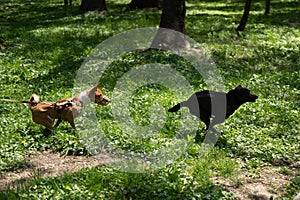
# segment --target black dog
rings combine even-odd
[[[258,96],[250,93],[250,90],[239,85],[235,89],[231,90],[227,93],[206,90],[199,92],[197,92],[191,96],[188,100],[178,104],[168,110],[170,112],[174,112],[178,111],[182,107],[188,107],[191,114],[192,114],[198,117],[204,122],[206,126],[205,130],[210,130],[218,132],[212,127],[217,124],[222,123],[240,107],[243,103],[248,102],[255,102]]]

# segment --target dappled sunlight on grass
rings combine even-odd
[[[252,172],[263,166],[278,166],[284,172],[293,175],[299,158],[299,107],[300,81],[299,77],[300,49],[300,36],[299,25],[286,23],[285,21],[300,18],[299,0],[281,0],[271,1],[271,14],[264,15],[264,2],[253,2],[245,32],[238,37],[235,31],[243,11],[244,2],[234,0],[200,1],[187,1],[186,34],[195,40],[210,54],[211,58],[216,64],[223,79],[226,92],[240,84],[248,88],[259,96],[256,103],[246,104],[236,111],[220,128],[224,133],[211,151],[203,153],[203,146],[194,142],[195,134],[191,132],[190,124],[183,124],[185,135],[177,140],[184,139],[190,141],[185,154],[172,163],[156,171],[151,171],[150,166],[145,169],[146,173],[136,174],[122,172],[106,167],[87,169],[74,173],[68,173],[57,177],[44,179],[36,175],[35,180],[27,183],[14,190],[0,191],[0,199],[3,195],[9,199],[55,198],[70,199],[82,198],[117,199],[175,198],[180,199],[229,199],[234,195],[225,188],[215,185],[211,178],[233,179],[240,186],[244,180],[239,180],[237,172],[243,170]],[[107,1],[108,13],[89,12],[85,13],[78,10],[81,1],[75,1],[73,6],[65,7],[62,0],[39,1],[19,0],[15,1],[3,0],[0,6],[0,98],[27,100],[33,92],[41,95],[42,101],[52,101],[71,96],[77,71],[85,59],[98,44],[112,36],[131,29],[146,27],[158,27],[162,10],[153,9],[126,11],[126,5],[130,1]],[[182,121],[182,117],[186,110],[173,114],[167,113],[167,109],[179,102],[174,92],[154,84],[137,89],[129,98],[128,111],[134,125],[147,126],[153,122],[166,120],[161,131],[144,137],[143,132],[136,135],[114,118],[111,107],[96,107],[97,117],[96,123],[103,127],[105,133],[110,142],[125,150],[140,152],[151,152],[171,144]],[[63,123],[49,136],[45,135],[42,127],[33,123],[27,105],[0,102],[0,176],[5,176],[5,172],[21,170],[28,165],[27,155],[33,151],[52,150],[64,155],[90,155],[77,130],[70,130],[68,123]],[[100,87],[107,96],[112,97],[118,79],[135,67],[151,63],[168,64],[179,73],[183,75],[195,91],[200,91],[208,88],[201,76],[193,66],[181,57],[170,52],[147,51],[143,52],[128,52],[112,62],[99,79]],[[287,198],[292,198],[299,186],[295,178],[287,188]],[[194,118],[191,118],[201,128],[205,125]],[[243,164],[242,170],[240,164],[241,160]],[[165,118],[160,117],[163,112]]]

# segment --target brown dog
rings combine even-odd
[[[29,104],[29,108],[32,113],[32,120],[36,123],[45,126],[47,131],[51,133],[55,119],[58,119],[54,127],[56,127],[63,121],[68,121],[71,126],[75,128],[74,118],[75,118],[80,114],[82,110],[84,105],[85,105],[90,101],[100,105],[105,106],[109,104],[110,100],[109,98],[105,97],[100,89],[98,89],[98,84],[92,88],[81,93],[77,95],[72,98],[67,99],[65,98],[60,100],[56,102],[39,102],[39,95],[34,94],[30,97]]]

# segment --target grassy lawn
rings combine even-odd
[[[199,43],[211,56],[222,76],[226,92],[240,84],[259,96],[258,102],[245,104],[219,128],[224,132],[213,148],[204,154],[202,144],[193,142],[194,134],[188,135],[190,142],[184,154],[180,156],[173,162],[157,170],[146,169],[143,174],[125,172],[106,166],[83,169],[75,173],[67,172],[60,176],[44,178],[37,173],[33,175],[33,180],[26,181],[16,188],[8,189],[0,188],[0,199],[150,199],[231,199],[236,195],[230,187],[239,188],[247,184],[241,175],[256,178],[264,168],[277,169],[277,174],[289,176],[289,180],[277,190],[270,183],[267,191],[284,199],[292,199],[300,190],[299,170],[300,150],[299,118],[300,92],[300,3],[296,0],[272,0],[270,15],[264,16],[264,2],[254,2],[245,32],[239,38],[235,33],[244,5],[239,1],[232,0],[202,1],[187,1],[186,34]],[[71,97],[76,78],[76,73],[89,53],[101,42],[115,35],[131,29],[146,27],[158,27],[161,11],[153,9],[147,10],[126,11],[126,0],[107,1],[108,13],[104,15],[95,13],[83,13],[78,11],[79,0],[75,1],[73,7],[63,7],[63,1],[55,0],[18,0],[14,1],[3,0],[0,7],[0,98],[27,100],[33,92],[41,95],[42,101],[56,101],[65,97]],[[0,180],[8,174],[29,167],[28,155],[32,152],[50,150],[64,155],[91,156],[77,130],[71,130],[68,124],[64,123],[57,128],[51,136],[45,136],[43,127],[32,122],[28,105],[0,102]],[[166,148],[171,145],[181,120],[180,114],[165,114],[166,123],[160,131],[144,138],[134,136],[135,132],[127,131],[126,125],[121,125],[115,120],[110,106],[106,107],[96,107],[98,123],[111,143],[127,151],[138,152],[152,152],[162,147]],[[109,69],[102,74],[100,87],[107,96],[112,97],[117,80],[134,67],[149,63],[168,64],[187,79],[195,92],[208,88],[199,73],[195,72],[187,61],[169,52],[150,52],[136,53],[132,52],[123,55],[112,63]],[[155,85],[148,85],[140,88],[132,94],[129,106],[129,114],[135,125],[144,126],[161,119],[155,118],[148,107],[160,106],[163,112],[178,102],[174,93],[166,88]],[[224,180],[231,183],[229,187],[214,180]],[[191,117],[200,129],[205,125]],[[192,129],[189,124],[183,124],[187,133]]]

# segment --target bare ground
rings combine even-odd
[[[276,199],[283,195],[284,189],[287,185],[296,175],[298,173],[299,163],[295,163],[292,167],[291,165],[285,174],[284,172],[283,174],[282,167],[276,166],[265,166],[258,169],[253,172],[249,172],[246,170],[241,169],[236,178],[231,180],[218,177],[214,177],[214,183],[221,186],[234,193],[234,197],[237,199],[265,200]]]
[[[34,178],[37,174],[43,178],[48,177],[52,177],[60,175],[66,172],[75,172],[81,169],[85,168],[98,166],[103,164],[99,162],[100,161],[93,157],[79,156],[60,156],[60,154],[49,151],[43,152],[35,152],[30,154],[28,160],[29,165],[25,168],[14,172],[9,172],[4,175],[6,176],[0,174],[0,191],[10,188],[13,188],[17,186],[21,183],[23,183]]]
[[[281,173],[281,167],[267,166],[261,168],[251,173],[246,170],[241,169],[236,178],[232,179],[232,178],[227,179],[220,177],[214,177],[213,180],[215,184],[221,186],[234,193],[236,199],[256,199],[260,200],[275,199],[283,194],[283,189],[290,180],[295,177],[299,163],[294,168],[290,168],[288,173],[285,174]],[[14,188],[23,183],[34,178],[37,174],[42,178],[58,176],[66,172],[75,172],[80,170],[80,169],[105,165],[106,163],[100,161],[94,157],[78,156],[60,156],[60,154],[49,151],[43,152],[35,152],[30,154],[28,160],[29,164],[28,167],[15,172],[9,172],[4,175],[0,175],[0,191],[10,188]]]

